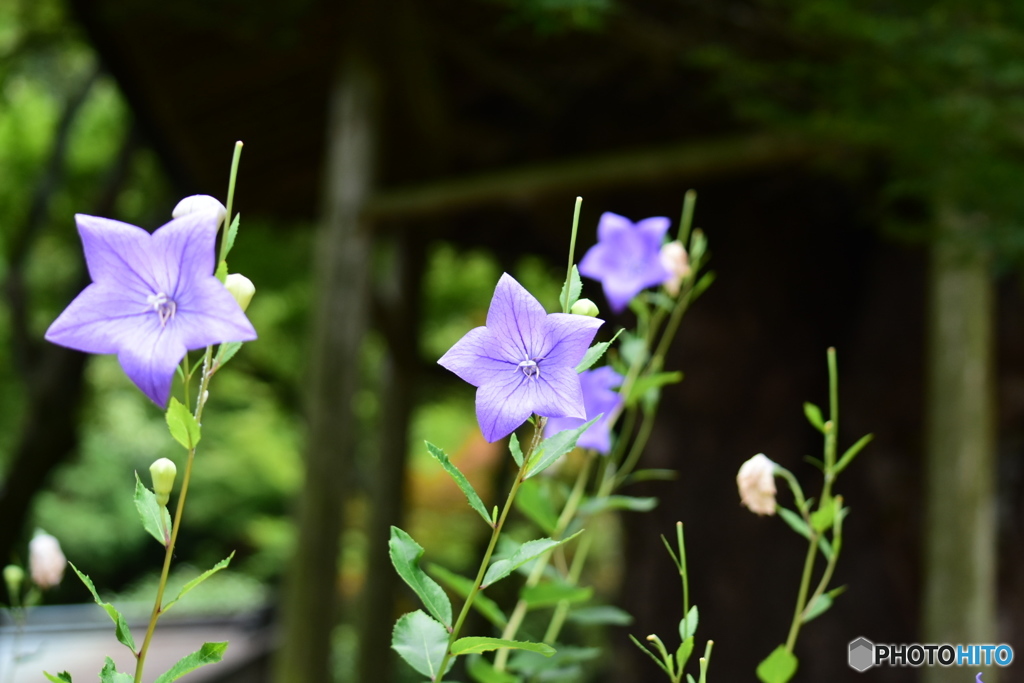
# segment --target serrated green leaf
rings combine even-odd
[[[577,608],[571,611],[568,616],[568,620],[576,623],[588,625],[606,625],[627,626],[633,622],[633,617],[626,611],[610,605],[597,605]]]
[[[117,672],[115,663],[110,657],[106,657],[104,665],[99,674],[100,683],[132,683],[134,679],[131,675],[121,672]]]
[[[515,433],[512,432],[509,443],[510,451],[517,466],[522,467],[523,461],[523,454],[517,437]]]
[[[604,415],[600,414],[576,429],[564,430],[541,442],[531,456],[531,464],[525,478],[528,479],[538,474],[553,464],[561,457],[575,448],[577,442],[581,434]]]
[[[580,362],[576,367],[576,372],[581,373],[593,366],[604,355],[611,344],[615,342],[619,335],[624,331],[621,327],[610,340],[606,342],[600,342],[589,348]]]
[[[556,653],[556,649],[546,644],[487,637],[467,637],[456,640],[452,645],[451,650],[453,655],[477,654],[502,648],[523,650],[537,653],[549,657]]]
[[[468,597],[473,585],[472,580],[457,574],[437,564],[430,564],[426,567],[430,573],[452,592],[464,599]],[[508,621],[506,616],[495,602],[482,593],[478,592],[472,605],[478,612],[499,629],[504,629]]]
[[[805,609],[802,618],[802,622],[806,623],[821,615],[831,607],[833,603],[832,597],[827,593],[817,596],[814,602]]]
[[[688,614],[679,622],[679,631],[681,640],[685,640],[694,636],[699,622],[699,613],[696,605],[691,605]]]
[[[694,645],[694,638],[691,636],[682,641],[675,654],[676,665],[677,671],[682,671],[692,653]]]
[[[96,603],[105,610],[115,624],[115,634],[118,641],[130,649],[134,654],[135,650],[135,644],[128,625],[124,617],[112,604],[104,602],[101,600],[90,578],[77,569],[74,564],[69,562],[69,564],[89,591]]]
[[[530,609],[553,606],[561,602],[574,603],[586,602],[593,597],[593,587],[572,586],[567,584],[551,582],[547,582],[525,588],[520,592],[520,597]]]
[[[172,606],[182,599],[182,597],[214,574],[227,567],[236,552],[232,551],[230,555],[216,564],[216,565],[185,584],[174,599],[164,605],[162,609],[164,613]]]
[[[576,538],[584,530],[581,530],[567,538],[557,541],[547,538],[530,541],[519,546],[509,558],[496,560],[492,563],[485,574],[481,588],[485,588],[506,577],[519,567],[551,550]]]
[[[631,387],[629,395],[624,399],[627,406],[634,405],[637,401],[645,396],[651,390],[659,389],[664,386],[681,382],[683,378],[683,373],[678,371],[664,372],[655,373],[638,378]]]
[[[171,526],[171,519],[167,507],[158,503],[155,495],[151,490],[144,486],[136,472],[136,486],[134,496],[134,502],[144,528],[152,536],[164,547],[170,542]]]
[[[66,671],[59,673],[55,676],[44,671],[43,673],[46,678],[53,683],[72,683],[72,679],[70,674]]]
[[[860,452],[861,450],[873,440],[873,434],[867,434],[860,439],[848,449],[843,454],[835,466],[834,470],[834,474],[838,474],[844,470]]]
[[[478,512],[488,526],[491,526],[490,516],[478,494],[465,476],[451,461],[443,450],[430,442],[425,442],[430,455],[440,463],[442,467],[452,478],[465,495],[471,507]]]
[[[809,422],[813,426],[819,431],[824,433],[824,422],[820,408],[815,404],[808,402],[804,402],[803,405],[804,414]]]
[[[561,290],[559,299],[563,312],[568,312],[571,307],[578,300],[582,290],[582,282],[576,265],[573,265],[570,270]]]
[[[193,415],[185,407],[180,401],[172,396],[166,415],[166,420],[172,437],[188,450],[194,449],[201,439],[201,430]]]
[[[793,654],[787,651],[784,645],[779,645],[771,654],[758,665],[756,673],[761,683],[787,683],[794,675],[798,666],[798,660]]]
[[[240,220],[240,213],[236,213],[226,232],[224,240],[224,258],[226,259],[228,255],[234,246],[239,228]]]
[[[394,627],[392,637],[392,647],[413,669],[433,680],[437,678],[441,664],[444,659],[448,645],[448,632],[443,625],[419,609],[399,618]],[[453,657],[449,662],[449,666],[455,662]]]
[[[243,346],[243,342],[227,342],[220,345],[215,359],[218,367],[222,366],[232,359]]]
[[[611,495],[598,498],[592,498],[583,503],[579,508],[580,514],[593,514],[609,510],[625,510],[639,512],[646,512],[655,508],[659,500],[655,497],[637,497],[621,495]]]
[[[448,629],[452,627],[452,610],[450,600],[440,585],[432,579],[419,567],[418,563],[425,550],[404,531],[392,525],[389,543],[389,552],[392,563],[400,576],[415,592],[429,612]]]
[[[467,660],[466,670],[472,679],[478,683],[521,683],[521,678],[508,672],[496,670],[486,659],[477,655],[470,655]]]
[[[199,650],[183,657],[169,670],[158,677],[154,683],[170,683],[195,670],[205,665],[220,662],[228,646],[228,642],[205,642]]]
[[[526,480],[520,487],[514,502],[515,507],[541,528],[545,533],[552,534],[557,526],[558,516],[553,506],[552,500],[539,480]]]

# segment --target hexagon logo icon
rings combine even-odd
[[[874,662],[874,644],[863,637],[860,637],[849,643],[849,666],[859,672],[863,672],[873,666]]]

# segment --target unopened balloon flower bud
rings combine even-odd
[[[670,275],[663,283],[670,296],[678,296],[682,282],[691,272],[688,254],[682,243],[677,240],[663,244],[659,255],[661,263]]]
[[[178,218],[192,213],[205,212],[215,214],[219,223],[223,221],[226,215],[226,209],[222,203],[214,197],[207,195],[193,195],[180,200],[172,212],[172,218]]]
[[[776,507],[776,488],[774,478],[775,463],[763,454],[757,454],[745,462],[741,467],[737,475],[737,483],[742,504],[758,515],[774,515]]]
[[[252,282],[245,276],[237,273],[233,273],[228,275],[225,281],[225,286],[234,297],[243,311],[245,311],[252,299],[255,292],[255,288]]]
[[[17,600],[16,596],[20,594],[20,588],[25,576],[24,570],[18,565],[11,564],[4,567],[3,572],[3,578],[9,594],[10,599],[13,603]]]
[[[30,574],[33,581],[38,587],[44,590],[58,586],[64,574],[67,563],[66,558],[62,551],[58,540],[53,536],[38,530],[29,544],[29,560]]]
[[[160,458],[153,463],[150,467],[150,471],[153,485],[153,490],[157,500],[160,505],[167,505],[169,497],[174,485],[176,477],[176,467],[173,461],[167,458]]]
[[[570,313],[580,315],[591,317],[595,317],[599,314],[599,310],[596,304],[589,299],[583,298],[575,302],[570,309]]]

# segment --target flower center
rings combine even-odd
[[[168,297],[165,293],[160,293],[148,295],[147,304],[151,306],[158,315],[160,320],[161,326],[165,326],[168,321],[174,317],[176,310],[176,302]]]
[[[518,367],[523,373],[527,377],[532,379],[540,376],[540,368],[536,361],[529,359],[519,363]]]

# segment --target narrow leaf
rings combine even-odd
[[[473,586],[472,580],[457,574],[437,564],[429,564],[428,569],[431,574],[438,579],[441,583],[463,599],[467,598]],[[478,612],[499,629],[504,629],[508,622],[507,618],[498,605],[491,599],[479,591],[472,605]]]
[[[621,495],[612,495],[603,497],[589,499],[579,507],[580,514],[593,514],[609,510],[625,510],[639,512],[651,511],[658,504],[658,499],[654,497],[636,497]]]
[[[633,622],[633,617],[626,611],[610,605],[598,605],[578,608],[570,612],[568,619],[573,622],[588,625],[606,625],[627,626]]]
[[[661,660],[647,647],[642,644],[630,633],[629,637],[636,646],[647,655],[664,671],[671,677],[672,673],[666,666],[666,664]]]
[[[514,502],[515,507],[540,527],[545,533],[552,534],[557,524],[558,516],[554,508],[551,497],[538,480],[527,480],[521,485]]]
[[[224,255],[224,259],[228,256],[235,243],[239,227],[240,219],[240,213],[236,213],[225,234]]]
[[[72,679],[70,674],[66,671],[59,673],[55,676],[44,671],[43,673],[46,678],[53,683],[72,683]]]
[[[521,545],[509,558],[496,560],[490,565],[484,577],[481,588],[487,587],[509,575],[514,570],[549,551],[576,538],[584,530],[580,530],[568,538],[557,541],[547,538],[530,541]]]
[[[243,346],[243,342],[227,342],[220,345],[215,359],[218,367],[222,366],[232,359]]]
[[[824,433],[824,422],[820,408],[815,404],[808,402],[804,402],[803,407],[804,413],[808,421],[820,432]]]
[[[694,636],[699,622],[699,613],[696,605],[691,605],[688,614],[679,622],[679,630],[681,639],[685,640]]]
[[[607,350],[623,331],[621,327],[610,340],[606,342],[600,342],[589,348],[581,361],[576,367],[576,372],[580,373],[590,368],[605,354]]]
[[[825,593],[817,597],[814,602],[805,609],[801,618],[802,622],[806,623],[821,615],[831,607],[833,603],[833,599],[829,594]]]
[[[136,471],[136,486],[134,496],[134,502],[145,530],[157,540],[165,548],[170,541],[171,519],[167,507],[158,503],[155,494],[142,483]]]
[[[115,624],[115,634],[118,641],[130,649],[134,653],[136,649],[135,644],[128,625],[123,615],[111,604],[102,601],[99,596],[92,581],[89,577],[78,570],[73,563],[69,564],[90,592],[95,602],[105,610]]]
[[[559,297],[559,301],[562,306],[562,310],[567,312],[572,306],[578,300],[582,290],[582,282],[576,265],[573,265],[564,283]]]
[[[451,646],[452,655],[477,654],[503,648],[524,650],[540,654],[549,657],[557,651],[548,644],[487,637],[466,637],[456,640]]]
[[[540,443],[531,457],[531,463],[526,478],[530,478],[541,472],[558,460],[559,458],[572,450],[582,433],[603,416],[601,414],[577,428],[561,431]]]
[[[573,586],[561,583],[547,582],[523,589],[520,594],[520,598],[525,602],[530,609],[534,609],[556,605],[563,601],[571,604],[589,601],[593,595],[593,587],[587,587]]]
[[[170,683],[195,670],[205,665],[220,662],[228,646],[228,642],[205,642],[199,650],[183,657],[169,670],[158,677],[154,683]]]
[[[838,474],[844,470],[860,452],[873,438],[873,434],[867,434],[860,439],[845,452],[835,466],[834,473]]]
[[[444,626],[421,610],[403,615],[396,623],[392,635],[392,648],[415,670],[432,680],[437,678],[440,666],[446,654],[448,643],[448,632]]]
[[[693,650],[694,644],[694,638],[691,636],[682,641],[675,654],[677,670],[681,672],[684,668]]]
[[[761,683],[787,683],[793,676],[797,670],[798,660],[793,654],[787,651],[784,645],[779,645],[769,656],[758,665],[756,673]]]
[[[510,451],[517,466],[522,467],[523,459],[523,454],[517,437],[515,433],[512,432],[509,443]]]
[[[471,507],[478,512],[487,524],[491,525],[490,517],[481,499],[469,481],[463,474],[451,461],[447,455],[442,449],[431,443],[425,442],[430,455],[436,459],[464,493]]]
[[[452,621],[452,610],[450,601],[444,590],[419,567],[418,563],[425,550],[404,531],[392,525],[389,543],[389,551],[392,562],[399,575],[415,592],[429,612],[445,626],[451,629]]]
[[[521,679],[517,676],[507,672],[497,670],[485,659],[477,655],[472,655],[467,660],[466,672],[478,683],[520,683]]]
[[[804,519],[789,509],[779,506],[777,509],[779,515],[790,527],[800,535],[809,540],[810,538],[810,531]]]
[[[163,606],[162,611],[164,613],[173,605],[179,601],[182,597],[214,574],[227,567],[235,554],[233,550],[230,555],[216,564],[216,565],[185,584],[181,589],[175,598]]]
[[[200,440],[200,428],[194,417],[179,400],[172,396],[166,415],[166,420],[172,437],[188,450],[194,449]]]
[[[656,373],[638,378],[633,384],[629,394],[625,399],[626,405],[633,405],[650,391],[654,389],[658,389],[665,385],[674,384],[682,381],[683,377],[683,373],[678,371]]]

